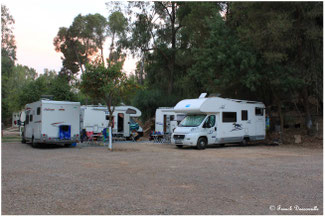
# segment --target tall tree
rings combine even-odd
[[[5,54],[11,59],[9,60],[15,61],[16,59],[16,47],[15,38],[13,32],[15,21],[12,16],[9,12],[9,10],[5,5],[1,4],[1,35],[2,33],[1,42],[1,47],[2,53],[5,52]]]
[[[95,41],[97,47],[100,49],[101,53],[101,59],[103,63],[105,62],[104,57],[104,55],[103,46],[106,39],[107,35],[108,22],[107,22],[106,18],[101,15],[97,13],[93,15],[87,15],[88,23],[88,24],[92,29],[93,40]]]
[[[2,101],[1,105],[2,111],[2,119],[4,122],[8,122],[8,120],[11,116],[11,112],[8,104],[9,102],[7,98],[10,94],[11,90],[8,85],[8,82],[13,73],[16,57],[16,49],[15,38],[13,32],[14,24],[15,22],[12,16],[9,12],[9,9],[5,5],[1,4],[1,32],[2,36],[1,47],[1,89],[2,89],[1,93]]]
[[[58,52],[62,52],[63,55],[62,60],[63,67],[62,72],[69,73],[68,75],[72,77],[75,74],[80,70],[83,72],[83,65],[84,65],[86,61],[85,54],[85,48],[81,43],[74,35],[71,30],[65,27],[61,27],[58,32],[57,36],[54,38],[54,42],[55,50]]]
[[[119,54],[115,55],[114,53],[118,52],[120,51],[115,51],[115,37],[118,36],[120,37],[124,35],[127,25],[128,25],[127,20],[121,12],[117,11],[115,11],[109,16],[108,21],[108,30],[110,35],[112,39],[111,40],[110,50],[109,57],[108,65],[110,66],[112,61],[116,60],[116,56],[118,59],[120,55]]]
[[[136,53],[140,48],[141,52],[146,52],[152,50],[156,52],[160,52],[165,59],[168,67],[166,73],[168,78],[167,89],[167,93],[171,94],[173,90],[173,82],[175,70],[176,54],[177,33],[181,27],[176,16],[179,4],[175,2],[155,2],[151,3],[143,2],[131,2],[129,6],[131,9],[129,13],[132,13],[136,18],[132,25],[132,35],[129,40],[125,45]]]
[[[71,78],[75,74],[80,70],[83,74],[84,70],[85,64],[93,60],[97,54],[98,50],[102,51],[100,55],[102,62],[104,62],[103,45],[105,41],[106,36],[107,22],[103,16],[99,14],[89,14],[85,16],[79,14],[74,20],[69,28],[63,27],[60,28],[57,35],[54,39],[54,44],[56,52],[62,52],[63,56],[63,67],[60,73],[67,73]]]
[[[307,127],[311,129],[311,120],[309,112],[308,91],[308,84],[305,80],[306,74],[311,75],[310,71],[320,71],[320,67],[316,67],[320,63],[319,57],[314,54],[321,53],[319,49],[322,44],[322,36],[322,12],[319,8],[319,3],[277,2],[278,3],[258,2],[247,2],[243,3],[237,2],[232,2],[229,7],[227,21],[229,25],[235,28],[240,38],[250,44],[260,53],[264,63],[263,69],[265,85],[271,90],[274,102],[278,105],[278,109],[281,122],[281,127],[283,130],[283,116],[282,111],[283,101],[289,100],[292,95],[290,91],[295,92],[299,92],[303,90]],[[313,58],[305,58],[308,56]]]
[[[105,102],[108,108],[109,114],[109,126],[112,126],[113,117],[113,113],[115,109],[115,106],[119,104],[126,96],[126,95],[130,93],[130,89],[132,89],[132,83],[129,82],[125,73],[122,72],[122,67],[125,59],[117,62],[112,62],[110,66],[106,67],[103,63],[94,65],[87,64],[86,71],[82,74],[81,79],[82,79],[80,87],[83,92],[93,98]]]

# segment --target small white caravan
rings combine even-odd
[[[235,143],[239,142],[246,143],[249,141],[261,140],[265,139],[265,105],[260,102],[215,97],[205,97],[206,94],[201,94],[200,98],[196,99],[186,99],[181,101],[174,107],[174,111],[178,113],[183,113],[187,114],[186,118],[181,122],[172,135],[171,142],[178,147],[189,146],[197,146],[198,149],[203,149],[210,144],[218,144]]]
[[[173,107],[158,107],[160,108],[156,109],[155,118],[155,132],[160,132],[161,135],[168,134],[172,133],[174,130],[178,125],[185,117],[185,114],[177,113],[173,110]]]
[[[80,120],[80,102],[56,101],[48,100],[45,99],[25,105],[25,114],[24,131],[22,137],[22,142],[26,142],[30,143],[34,146],[39,143],[50,144],[62,144],[68,146],[73,143],[78,142],[79,138]]]
[[[19,127],[20,113],[21,112],[13,112],[12,115],[12,127]]]
[[[141,111],[133,106],[116,106],[113,115],[113,124],[112,135],[116,136],[128,138],[132,135],[133,131],[137,131],[137,138],[143,135],[143,131],[141,127],[133,118],[141,117]],[[81,125],[81,131],[85,132],[88,139],[92,135],[100,135],[104,129],[108,127],[109,117],[109,112],[106,106],[100,106],[86,105],[81,107],[80,117]]]

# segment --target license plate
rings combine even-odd
[[[175,140],[175,144],[182,144],[182,141],[180,140]]]

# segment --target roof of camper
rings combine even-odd
[[[76,102],[64,101],[56,101],[44,99],[40,100],[42,102],[40,103],[51,104],[60,104],[65,105],[63,104],[70,105],[80,105],[80,102]]]
[[[114,112],[123,111],[127,111],[129,109],[133,110],[137,113],[133,114],[130,114],[131,117],[140,117],[142,115],[141,111],[137,108],[133,106],[128,106],[122,105],[124,106],[115,106]],[[107,106],[101,105],[84,105],[80,107],[83,109],[89,109],[93,110],[106,111],[108,110]]]
[[[264,104],[260,102],[243,100],[225,98],[217,97],[208,97],[208,98],[186,99],[179,102],[178,102],[174,108],[174,111],[178,113],[211,113],[215,112],[219,109],[223,109],[225,106],[230,104],[235,105],[238,103],[241,104],[254,104],[262,106],[264,106]]]

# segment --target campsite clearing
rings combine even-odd
[[[147,142],[137,143],[128,142],[124,143],[114,143],[114,152],[109,152],[106,147],[94,147],[74,148],[52,147],[33,149],[28,145],[15,142],[2,143],[2,214],[68,214],[147,214],[151,215],[168,214],[278,214],[323,214],[323,176],[322,172],[323,158],[323,150],[319,148],[311,148],[288,146],[269,146],[264,144],[243,146],[233,144],[223,147],[214,146],[201,151],[190,148],[178,149],[171,145],[165,144],[155,144]],[[276,211],[279,205],[283,208],[298,206],[302,208],[312,208],[317,207],[317,211]]]

